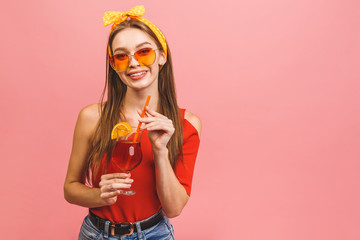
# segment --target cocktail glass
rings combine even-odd
[[[128,173],[135,168],[141,163],[142,159],[142,154],[140,141],[144,130],[143,129],[139,129],[136,127],[132,127],[133,131],[121,133],[121,131],[127,131],[125,130],[119,130],[119,136],[122,136],[115,139],[111,141],[115,141],[115,145],[111,157],[111,162],[122,172]],[[120,189],[120,193],[124,195],[135,195],[136,191],[129,189]]]

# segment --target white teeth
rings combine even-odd
[[[146,72],[140,72],[138,73],[133,74],[129,75],[132,76],[132,77],[141,75]]]

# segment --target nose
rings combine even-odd
[[[129,58],[129,67],[139,66],[140,65],[135,58],[134,55],[130,55],[128,56]]]

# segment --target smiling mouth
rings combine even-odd
[[[139,80],[143,78],[147,73],[147,71],[143,71],[135,73],[131,74],[129,74],[127,75],[131,78],[129,79],[135,80]]]
[[[136,77],[142,75],[148,71],[143,71],[141,72],[140,72],[132,74],[128,74],[128,76],[132,77]]]

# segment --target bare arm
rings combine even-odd
[[[149,116],[141,121],[145,123],[149,133],[149,138],[152,142],[152,146],[154,157],[156,176],[156,187],[159,199],[162,205],[163,209],[167,216],[171,218],[180,215],[189,198],[185,189],[178,180],[172,168],[168,158],[168,149],[165,147],[168,140],[165,135],[171,136],[174,131],[172,122],[164,116],[149,109],[148,108]],[[190,113],[189,113],[184,116],[193,124],[200,134],[201,128],[201,123],[198,117]]]
[[[116,202],[119,191],[112,191],[112,189],[130,187],[130,182],[129,175],[121,174],[103,175],[100,184],[101,188],[93,188],[89,187],[84,184],[83,174],[90,149],[90,140],[96,126],[99,116],[97,105],[91,105],[81,110],[78,117],[74,133],[72,150],[70,158],[66,177],[64,185],[64,198],[70,203],[90,208],[105,206],[110,205]]]
[[[182,211],[188,201],[189,197],[186,192],[184,187],[180,183],[177,178],[172,168],[168,158],[168,152],[167,148],[162,150],[153,150],[154,154],[154,158],[156,175],[156,187],[158,195],[164,211],[170,219],[171,218],[178,216]]]

